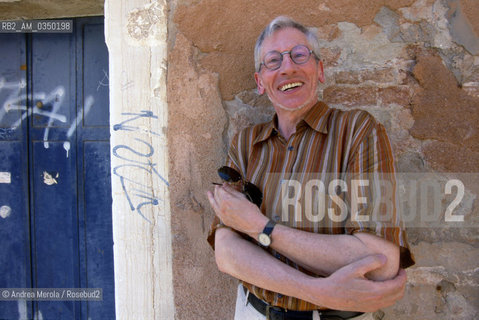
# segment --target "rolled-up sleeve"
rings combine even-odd
[[[397,187],[396,174],[393,155],[390,143],[384,127],[375,121],[371,121],[371,128],[356,148],[348,167],[347,178],[350,189],[347,200],[350,208],[350,218],[346,223],[346,232],[352,234],[359,232],[366,232],[371,233],[394,243],[400,247],[400,265],[402,269],[414,265],[414,258],[410,250],[405,229],[398,210]]]

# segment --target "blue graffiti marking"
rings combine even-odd
[[[141,128],[137,126],[133,126],[125,125],[127,123],[143,118],[147,118],[158,119],[158,116],[155,116],[152,111],[144,110],[142,110],[141,113],[122,113],[122,115],[135,116],[113,126],[113,130],[116,131],[122,130],[127,131],[138,131],[142,130]],[[148,132],[158,136],[161,136],[161,134],[154,132],[150,130],[145,130],[145,132]]]
[[[131,172],[132,169],[137,169],[145,171],[150,175],[155,175],[169,188],[169,183],[157,170],[157,165],[151,161],[151,157],[154,156],[155,150],[149,142],[139,138],[132,138],[145,146],[147,150],[141,151],[124,144],[115,146],[112,150],[112,154],[117,158],[126,161],[126,164],[119,165],[113,168],[113,174],[119,177],[122,189],[131,211],[135,211],[145,220],[150,223],[152,222],[142,213],[142,208],[147,205],[157,205],[164,200],[156,196],[149,191],[144,191],[153,188],[137,180],[130,173],[128,178],[121,173],[125,167]],[[117,131],[121,130],[128,131],[140,131],[144,133],[149,133],[161,136],[150,130],[146,130],[140,127],[131,125],[132,121],[144,118],[159,119],[150,111],[141,111],[141,113],[122,113],[122,115],[133,117],[113,126],[113,130]],[[136,188],[127,188],[127,182],[131,183],[137,186]],[[145,158],[142,161],[131,159],[135,157]],[[127,156],[130,151],[130,157]]]

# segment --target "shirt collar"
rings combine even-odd
[[[308,112],[298,126],[303,122],[304,122],[310,127],[314,130],[320,133],[326,134],[328,133],[327,124],[327,120],[330,109],[326,104],[319,100]],[[275,114],[272,120],[266,123],[260,131],[257,136],[253,143],[254,144],[261,142],[266,140],[272,136],[277,134],[279,131],[277,127],[277,115]]]
[[[330,112],[330,108],[322,101],[318,101],[308,112],[304,117],[303,121],[307,123],[311,128],[320,133],[327,134],[328,132],[327,123],[328,125],[328,116]]]

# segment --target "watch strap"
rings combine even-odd
[[[276,224],[276,222],[270,219],[264,228],[262,233],[266,234],[266,235],[270,236]]]

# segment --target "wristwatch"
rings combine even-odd
[[[272,220],[269,220],[262,232],[263,233],[260,233],[258,237],[258,241],[260,244],[262,246],[266,248],[271,244],[271,234],[276,224],[276,222]]]

